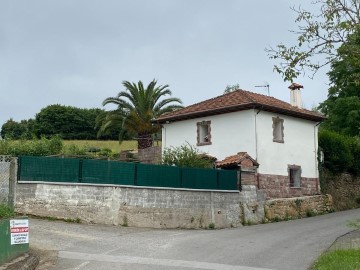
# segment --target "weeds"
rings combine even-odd
[[[128,219],[126,215],[123,217],[123,222],[122,226],[124,227],[128,227]]]
[[[81,222],[80,218],[74,218],[76,219],[69,218],[65,218],[64,221],[70,223],[81,223]]]
[[[0,204],[0,218],[9,218],[14,217],[15,214],[13,209],[7,205],[5,204]]]

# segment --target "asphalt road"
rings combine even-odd
[[[308,269],[316,258],[329,247],[340,236],[352,230],[346,226],[347,220],[360,218],[360,209],[352,210],[299,220],[220,230],[162,230],[95,225],[78,224],[34,219],[30,219],[30,247],[38,249],[53,251],[53,260],[43,261],[42,269],[65,270],[101,270],[120,269],[129,270],[162,269],[177,270],[202,269],[225,270],[255,270],[276,269],[301,270]]]

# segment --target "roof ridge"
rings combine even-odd
[[[243,93],[250,102],[256,102],[254,99],[249,96],[250,93],[254,93],[246,90],[241,89],[237,89],[237,91],[239,91],[243,92]]]

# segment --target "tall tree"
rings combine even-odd
[[[354,55],[353,51],[360,51],[360,28],[350,35],[349,35],[346,41],[338,50],[338,59],[332,63],[330,72],[328,73],[331,84],[329,89],[328,98],[320,106],[321,111],[325,113],[328,117],[323,126],[336,132],[351,136],[360,136],[360,55]]]
[[[33,137],[34,127],[34,120],[32,119],[26,120],[22,120],[19,122],[14,121],[11,117],[10,119],[3,124],[1,128],[1,132],[0,134],[2,138],[8,138],[17,140],[18,139],[30,139]]]
[[[118,127],[120,132],[119,137],[120,141],[122,141],[126,133],[134,135],[138,142],[138,149],[143,149],[152,146],[153,141],[152,134],[154,134],[160,130],[160,126],[152,123],[151,121],[163,114],[181,108],[182,103],[180,99],[172,97],[168,98],[162,98],[165,96],[172,94],[168,85],[161,86],[163,85],[156,86],[157,82],[154,78],[145,89],[141,80],[137,84],[126,81],[122,81],[126,91],[120,91],[116,97],[108,97],[103,101],[103,105],[111,104],[115,104],[118,109],[107,112],[107,114],[101,116],[100,120],[102,124],[100,131],[100,133],[105,131],[110,128]]]
[[[336,48],[346,41],[347,37],[351,34],[354,33],[360,22],[360,0],[316,0],[311,3],[318,8],[319,13],[311,12],[300,7],[298,8],[293,7],[292,10],[297,13],[297,17],[295,21],[298,25],[297,30],[292,31],[297,37],[296,45],[292,46],[287,46],[281,43],[274,48],[270,47],[266,49],[270,58],[280,62],[274,66],[274,70],[281,74],[285,81],[291,81],[298,76],[308,70],[314,75],[319,68],[333,62],[337,59],[337,53]],[[357,47],[355,51],[350,51],[351,54],[359,56],[360,52]],[[324,59],[321,63],[319,60]]]
[[[96,139],[95,120],[102,111],[101,109],[83,109],[71,106],[55,105],[49,105],[36,114],[35,121],[35,127],[37,137],[44,136],[49,137],[55,135],[60,135],[64,139]]]

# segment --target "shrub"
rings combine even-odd
[[[61,153],[63,146],[62,140],[57,136],[55,136],[49,139],[42,137],[41,139],[23,140],[10,140],[6,139],[0,141],[0,155],[6,155],[16,156],[25,155],[40,156],[55,155]]]
[[[166,165],[182,167],[203,168],[212,168],[213,166],[212,161],[206,158],[204,154],[200,153],[198,149],[190,145],[183,145],[178,147],[165,148],[162,159],[162,163]]]
[[[63,148],[63,154],[65,155],[69,155],[71,156],[76,155],[74,156],[81,155],[86,155],[87,151],[87,146],[79,146],[75,144],[70,144]]]
[[[324,154],[324,161],[322,166],[327,169],[334,173],[348,172],[356,175],[360,175],[360,145],[359,141],[355,138],[342,135],[335,132],[330,131],[326,130],[321,130],[319,133],[319,146],[322,150]]]

